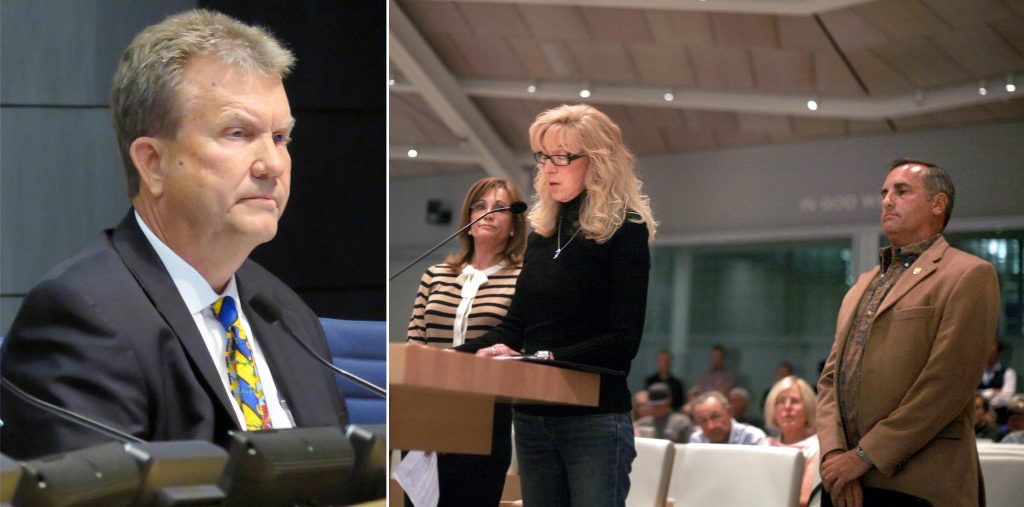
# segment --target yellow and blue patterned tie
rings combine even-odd
[[[225,355],[230,390],[242,410],[245,419],[247,430],[252,431],[272,428],[263,390],[256,367],[249,341],[241,325],[233,297],[225,296],[218,299],[213,306],[213,310],[218,319],[227,332],[227,345]]]

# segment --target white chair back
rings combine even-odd
[[[722,444],[675,444],[676,452],[669,489],[669,498],[673,499],[675,507],[702,507],[712,505],[719,507],[792,507],[798,504],[804,461],[804,455],[797,448]]]
[[[1024,501],[1024,452],[1017,455],[1003,454],[993,453],[979,453],[980,462],[984,483],[986,503],[987,507],[1020,507]],[[1008,446],[1014,444],[1002,444]]]
[[[630,474],[630,488],[625,502],[627,507],[664,507],[666,499],[675,449],[673,442],[668,440],[637,437],[635,443],[637,455],[633,462]]]
[[[984,455],[993,456],[1024,456],[1024,444],[1004,444],[988,442],[982,442],[978,441],[977,446],[979,457]]]

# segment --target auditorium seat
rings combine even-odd
[[[798,503],[804,464],[804,455],[796,448],[741,445],[713,444],[675,444],[675,455],[668,495],[674,502],[674,507],[701,507],[712,505],[719,507],[747,507],[754,505],[761,507],[792,507]]]
[[[978,442],[977,445],[979,456],[988,455],[1019,456],[1024,458],[1024,444],[1012,444],[1008,443],[1004,444],[988,442]]]
[[[666,501],[669,483],[672,473],[673,458],[675,453],[674,445],[672,441],[661,439],[636,437],[635,444],[637,455],[633,462],[630,474],[630,489],[625,503],[627,507],[663,507]]]
[[[364,321],[333,319],[321,317],[320,321],[325,333],[332,357],[332,362],[337,366],[382,388],[386,387],[386,359],[387,347],[386,326],[384,321]],[[386,424],[387,401],[352,381],[337,375],[337,384],[347,400],[350,424]]]
[[[984,481],[986,503],[987,507],[1019,507],[1024,496],[1024,444],[978,444],[979,457]]]

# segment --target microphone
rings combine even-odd
[[[527,204],[521,201],[516,201],[509,206],[490,210],[460,229],[433,247],[413,261],[401,269],[393,275],[389,277],[389,282],[438,249],[452,239],[460,234],[485,217],[493,213],[508,211],[514,214],[523,214],[527,209]]]
[[[263,295],[257,295],[249,300],[249,305],[263,320],[272,325],[277,325],[283,330],[308,353],[335,373],[351,380],[383,398],[387,398],[387,391],[364,379],[342,369],[318,355],[309,345],[299,338],[297,334],[282,320],[280,310]]]
[[[146,444],[146,441],[132,435],[99,422],[82,415],[42,400],[24,391],[6,378],[0,376],[0,384],[10,392],[30,405],[74,424],[102,434],[106,437],[126,443],[133,443]]]

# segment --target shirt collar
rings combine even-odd
[[[201,274],[158,238],[141,218],[137,211],[134,211],[135,218],[145,236],[156,252],[162,263],[170,276],[190,313],[194,315],[210,307],[220,296],[231,296],[240,303],[235,276],[232,276],[222,295],[215,292]]]
[[[902,262],[908,265],[916,261],[918,257],[926,251],[941,236],[941,232],[919,242],[913,243],[899,247],[888,246],[880,250],[880,263],[884,272],[892,262]]]

